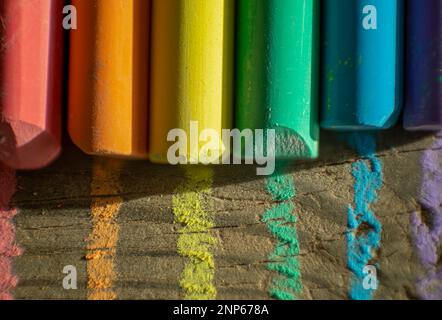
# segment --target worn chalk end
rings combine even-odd
[[[311,132],[314,135],[306,134],[304,138],[301,134],[294,130],[286,127],[273,127],[275,131],[275,138],[273,143],[269,137],[269,132],[264,140],[265,141],[254,142],[253,148],[246,148],[242,145],[240,150],[236,150],[237,155],[241,150],[242,158],[252,160],[256,157],[260,159],[262,154],[265,158],[260,160],[265,160],[273,154],[276,160],[287,161],[313,159],[318,158],[319,152],[319,146],[318,139],[313,136],[319,136],[319,132]]]
[[[290,128],[278,126],[273,128],[275,131],[274,145],[267,145],[271,142],[267,139],[266,143],[262,146],[257,145],[255,148],[262,148],[266,149],[265,154],[272,152],[277,160],[287,161],[306,159],[316,159],[318,156],[318,140],[309,134],[303,135]]]
[[[403,127],[408,131],[432,131],[436,132],[438,131],[442,131],[442,124],[429,124],[427,125],[420,125],[416,126],[406,125]]]
[[[86,139],[80,135],[75,131],[69,128],[68,131],[71,139],[75,146],[76,146],[87,155],[103,157],[109,157],[121,159],[144,160],[149,158],[147,151],[147,144],[145,148],[137,148],[133,147],[133,144],[127,144],[129,147],[123,148],[112,145],[94,142],[94,139]]]
[[[289,128],[283,127],[276,127],[276,155],[277,159],[284,160],[311,159],[316,159],[318,156],[318,141],[310,136],[303,137],[297,132]]]
[[[174,162],[197,165],[198,164],[204,165],[215,164],[220,164],[223,159],[223,155],[226,149],[223,143],[222,148],[218,149],[214,149],[204,150],[207,152],[202,152],[201,147],[196,153],[192,154],[188,153],[185,155],[174,155]],[[149,159],[152,163],[157,164],[170,164],[167,153],[159,152],[155,152],[151,151],[149,155]]]
[[[49,132],[39,127],[29,123],[20,121],[11,121],[0,123],[0,160],[10,167],[19,170],[29,170],[40,169],[52,163],[59,155],[61,151],[61,146],[60,141]]]
[[[322,128],[330,131],[343,132],[365,131],[385,130],[390,128],[390,126],[380,126],[369,124],[362,124],[358,125],[352,124],[353,125],[343,124],[322,124],[321,126]]]
[[[321,123],[321,128],[332,131],[343,132],[368,131],[383,130],[387,130],[393,127],[397,123],[400,113],[397,111],[401,109],[398,106],[393,113],[389,116],[381,117],[376,117],[361,115],[356,116],[350,120],[339,120],[335,119],[323,120]]]
[[[152,163],[157,164],[168,164],[167,155],[162,153],[152,153],[149,155],[149,159]]]

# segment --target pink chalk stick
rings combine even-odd
[[[16,169],[36,169],[46,166],[58,156],[61,150],[61,109],[62,33],[62,12],[63,0],[2,0],[0,4],[2,23],[0,27],[1,41],[0,46],[0,161]]]

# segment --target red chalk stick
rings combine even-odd
[[[0,4],[0,12],[2,19],[0,30],[1,39],[0,48],[0,161],[16,169],[36,169],[46,166],[59,155],[61,147],[61,103],[62,15],[63,0],[2,0]]]

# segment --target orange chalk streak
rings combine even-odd
[[[113,300],[118,297],[112,288],[117,277],[115,270],[114,262],[119,234],[119,227],[116,219],[123,200],[122,198],[118,196],[120,189],[119,179],[121,164],[120,160],[104,159],[97,159],[94,164],[91,186],[91,192],[92,200],[91,207],[92,231],[89,237],[88,252],[86,256],[87,262],[88,288],[88,300]]]

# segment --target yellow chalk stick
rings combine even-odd
[[[72,4],[77,8],[78,29],[71,32],[69,110],[69,132],[75,144],[87,153],[136,158],[147,157],[147,137],[148,73],[149,58],[148,54],[149,34],[150,0],[73,0]]]
[[[167,136],[171,129],[183,129],[190,140],[190,121],[198,121],[199,133],[205,129],[213,129],[221,138],[221,129],[230,129],[231,123],[233,78],[233,48],[234,4],[233,0],[152,0],[152,47],[150,141],[150,158],[153,162],[166,163],[168,149],[175,142],[167,142]],[[205,142],[201,141],[193,148],[187,148],[187,161],[201,162],[200,151]],[[223,153],[222,143],[219,147],[207,152]]]

